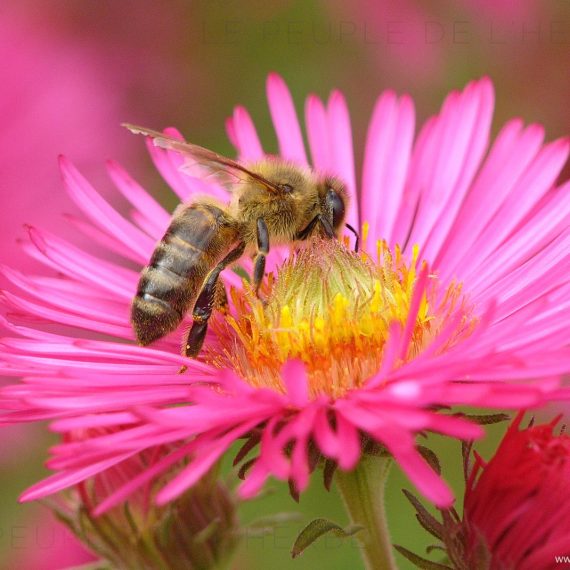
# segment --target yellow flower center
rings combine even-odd
[[[280,372],[285,361],[296,358],[303,361],[307,369],[310,395],[314,397],[321,394],[336,398],[355,388],[360,387],[380,369],[386,344],[396,322],[406,328],[419,270],[418,247],[414,247],[411,260],[406,261],[398,246],[392,252],[382,240],[377,243],[376,262],[367,252],[355,253],[339,241],[315,239],[293,254],[278,270],[276,276],[270,275],[261,291],[261,299],[257,298],[246,283],[243,290],[232,289],[231,294],[236,313],[213,323],[222,346],[222,351],[210,349],[205,357],[216,366],[232,368],[253,386],[285,391]],[[440,352],[470,334],[476,322],[461,292],[461,286],[452,282],[441,295],[441,288],[436,275],[430,274],[411,331],[411,341],[406,351],[396,362],[396,367],[415,357],[427,346],[452,314],[459,310],[464,313],[459,325]]]

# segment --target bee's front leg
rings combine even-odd
[[[245,243],[242,242],[214,267],[208,275],[196,300],[193,311],[193,323],[189,331],[185,342],[183,346],[183,354],[188,357],[193,358],[197,357],[202,347],[206,335],[208,322],[212,312],[216,299],[220,295],[218,281],[220,273],[229,265],[241,257],[245,250]]]
[[[269,238],[269,234],[267,226],[265,222],[262,218],[257,218],[257,250],[254,264],[253,279],[254,288],[257,296],[257,294],[265,273],[266,257],[269,252],[270,247]]]

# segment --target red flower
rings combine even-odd
[[[473,555],[482,538],[489,554],[489,565],[491,569],[515,568],[519,570],[539,570],[560,567],[560,561],[556,558],[570,555],[570,437],[564,433],[554,434],[559,418],[548,424],[519,429],[522,418],[520,413],[508,431],[495,455],[487,464],[478,455],[467,485],[464,507],[464,523],[467,529],[467,550]]]

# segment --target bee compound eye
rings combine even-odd
[[[285,193],[289,193],[293,192],[293,188],[291,185],[287,184],[281,184],[280,186],[281,190]]]
[[[333,222],[333,226],[336,230],[340,226],[344,218],[345,212],[345,206],[344,202],[338,193],[330,186],[327,193],[327,203],[329,207],[332,211]]]

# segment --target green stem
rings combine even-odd
[[[360,540],[362,557],[368,570],[392,570],[397,568],[395,561],[387,523],[384,498],[386,482],[392,459],[375,456],[363,456],[356,469],[350,472],[343,472],[339,469],[335,474],[335,479],[352,523],[364,527],[356,536]]]

